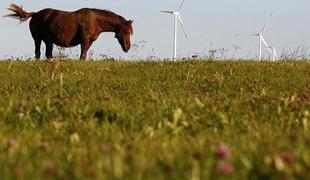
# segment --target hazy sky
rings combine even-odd
[[[258,40],[253,38],[244,38],[236,37],[235,34],[240,33],[257,33],[262,27],[270,13],[274,13],[271,22],[264,35],[269,44],[276,47],[279,55],[283,49],[290,51],[298,47],[310,48],[310,0],[185,0],[181,14],[189,36],[187,40],[179,30],[179,57],[188,56],[196,53],[205,54],[211,49],[225,48],[229,50],[227,54],[230,57],[234,52],[234,47],[239,47],[236,56],[246,58],[256,56],[258,45]],[[127,54],[123,53],[119,45],[114,37],[111,33],[102,34],[98,40],[93,44],[92,49],[96,55],[101,54],[106,54],[116,58],[120,56],[125,57],[131,57],[135,56],[146,57],[151,56],[168,57],[172,57],[173,17],[167,14],[160,13],[160,10],[173,10],[179,7],[181,0],[71,0],[0,0],[0,15],[8,14],[7,8],[11,2],[18,4],[22,4],[25,10],[30,11],[37,11],[49,7],[66,10],[74,10],[84,7],[93,7],[107,9],[115,12],[126,18],[134,20],[134,35],[131,42],[141,45],[137,50],[133,50]],[[0,59],[7,58],[11,56],[19,56],[34,57],[34,44],[28,26],[29,21],[25,23],[20,24],[14,19],[5,18],[1,16],[0,19]],[[79,53],[80,49],[75,47],[72,52]],[[142,41],[147,41],[144,43],[137,43]]]

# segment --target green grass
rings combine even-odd
[[[310,62],[207,62],[203,61],[171,62],[94,62],[58,61],[48,62],[28,61],[20,62],[2,61],[0,67],[0,179],[188,179],[308,179],[310,175]]]

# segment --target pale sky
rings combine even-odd
[[[185,0],[181,13],[189,38],[187,40],[179,30],[178,57],[190,56],[196,53],[202,55],[208,53],[209,49],[214,49],[225,48],[229,50],[226,54],[229,58],[234,52],[234,46],[241,47],[237,52],[236,57],[247,58],[252,58],[257,54],[258,44],[258,40],[254,38],[244,38],[236,37],[235,34],[240,33],[257,33],[262,27],[270,13],[274,14],[264,36],[267,42],[272,46],[276,47],[278,54],[281,54],[282,50],[291,51],[297,47],[310,48],[310,0]],[[14,0],[0,0],[0,15],[4,15],[8,13],[7,8],[11,2],[23,5],[24,9],[30,12],[35,12],[48,7],[66,10],[75,10],[84,7],[92,7],[106,9],[116,12],[126,18],[134,20],[134,34],[132,38],[132,44],[139,44],[138,42],[144,41],[137,50],[131,50],[129,54],[123,53],[117,41],[112,33],[101,34],[100,38],[95,42],[91,48],[95,55],[106,54],[111,57],[117,58],[120,56],[125,58],[136,57],[145,57],[154,56],[162,58],[168,58],[172,56],[173,31],[173,17],[167,14],[160,13],[161,10],[173,10],[179,7],[181,0],[90,0]],[[29,21],[21,24],[16,20],[7,18],[0,16],[0,59],[22,56],[25,57],[34,57],[34,44],[28,26]],[[79,47],[71,50],[75,54],[79,54]]]

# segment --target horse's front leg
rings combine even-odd
[[[87,44],[85,43],[81,43],[81,49],[80,60],[86,60],[87,56],[87,47],[86,49]]]
[[[82,60],[86,60],[87,58],[87,53],[89,49],[93,42],[94,41],[86,40],[88,41],[83,41],[81,44],[81,52],[80,59]]]

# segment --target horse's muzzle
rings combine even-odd
[[[131,49],[129,48],[123,47],[122,50],[126,53]]]

